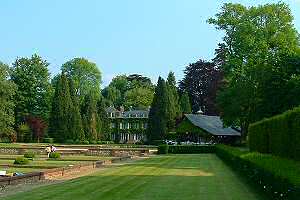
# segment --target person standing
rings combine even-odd
[[[49,158],[51,151],[52,151],[50,146],[47,146],[46,149],[48,159]]]

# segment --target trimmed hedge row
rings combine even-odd
[[[251,151],[255,151],[263,153],[270,153],[279,156],[293,159],[300,160],[300,107],[286,112],[280,115],[275,116],[258,122],[250,125],[249,130],[249,146]]]
[[[293,200],[299,199],[300,195],[300,163],[295,161],[270,155],[263,154],[259,153],[250,153],[246,151],[242,151],[236,148],[223,145],[216,145],[216,152],[217,156],[230,166],[232,167],[234,171],[237,171],[246,176],[251,184],[258,186],[262,190],[267,193],[270,198],[278,199]]]
[[[174,154],[192,154],[209,153],[214,153],[215,151],[215,147],[212,145],[174,145],[176,146],[170,145],[171,146],[166,145],[160,145],[158,148],[158,153],[161,154],[165,154],[169,153]],[[167,146],[167,148],[165,147]]]
[[[161,144],[163,145],[159,145],[158,148],[158,154],[168,154],[168,152],[169,146],[166,144]]]

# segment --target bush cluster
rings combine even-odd
[[[211,145],[177,145],[175,146],[169,146],[169,150],[168,153],[179,154],[192,154],[209,153],[214,153],[215,151],[215,146]]]
[[[268,119],[263,120],[253,124],[249,128],[249,146],[251,151],[257,151],[263,153],[270,153],[278,156],[285,157],[297,160],[300,160],[300,107],[295,109],[273,117]]]
[[[159,145],[158,148],[158,154],[168,154],[168,152],[169,146],[166,144],[161,144],[163,145]]]
[[[33,159],[36,155],[37,154],[33,151],[28,151],[26,152],[25,152],[24,156],[25,158],[29,158]]]
[[[257,186],[271,197],[275,199],[279,199],[294,200],[299,199],[300,193],[300,171],[299,164],[295,161],[270,155],[258,153],[250,153],[247,151],[242,151],[236,148],[223,145],[218,145],[216,148],[216,153],[218,157],[219,157],[236,171],[240,172],[242,174],[247,177],[250,183]]]
[[[49,156],[49,158],[55,159],[59,159],[61,156],[61,154],[57,152],[51,152]]]
[[[14,162],[14,164],[20,165],[24,165],[29,163],[29,160],[27,158],[21,157],[17,157]]]

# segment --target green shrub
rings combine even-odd
[[[138,145],[144,145],[145,144],[144,141],[139,141],[134,144]]]
[[[76,139],[74,143],[77,144],[81,144],[81,141],[78,139]]]
[[[9,138],[7,137],[2,137],[1,139],[1,143],[11,143]]]
[[[300,107],[294,109],[268,119],[263,120],[250,125],[249,130],[249,146],[251,151],[255,151],[263,153],[270,153],[274,155],[293,159],[300,160]]]
[[[64,142],[67,144],[74,144],[74,140],[72,139],[68,139]]]
[[[249,181],[249,182],[258,187],[269,195],[270,199],[281,199],[294,200],[299,199],[300,191],[300,172],[299,163],[295,161],[266,154],[256,153],[250,153],[247,151],[242,151],[236,148],[230,147],[223,145],[218,145],[216,148],[216,155],[220,158],[230,166],[231,166],[233,170],[238,172],[244,175]]]
[[[44,138],[43,141],[45,143],[51,143],[49,144],[54,143],[54,139],[52,138]]]
[[[33,151],[28,151],[26,152],[25,152],[24,156],[25,158],[29,158],[33,159],[36,155],[37,154]]]
[[[21,157],[17,157],[14,162],[14,164],[20,165],[24,165],[29,163],[29,160],[27,158]]]
[[[169,153],[178,154],[191,154],[208,153],[213,153],[215,152],[215,148],[214,145],[177,145],[173,146],[169,146],[169,150],[168,151]]]
[[[114,141],[99,141],[101,140],[97,141],[97,144],[114,144]]]
[[[83,144],[84,144],[88,145],[89,143],[89,141],[88,140],[84,140],[80,142]]]
[[[158,154],[168,154],[168,152],[169,146],[166,144],[161,144],[163,145],[159,145],[158,148]]]
[[[93,140],[89,142],[91,143],[89,144],[97,144],[97,141]]]
[[[55,159],[59,159],[61,156],[61,154],[57,152],[51,152],[49,156],[49,158]]]

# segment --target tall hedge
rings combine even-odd
[[[267,199],[282,200],[298,200],[300,195],[300,170],[297,161],[292,160],[271,155],[258,153],[250,153],[247,151],[241,151],[240,149],[223,145],[216,145],[216,155],[220,158],[234,170],[244,176],[249,184],[260,190],[257,192],[264,192],[269,198]]]
[[[300,107],[291,110],[286,112],[280,115],[275,116],[271,118],[265,119],[250,125],[249,130],[249,146],[251,151],[257,151],[263,153],[270,153],[278,156],[285,157],[297,160],[300,160]]]

